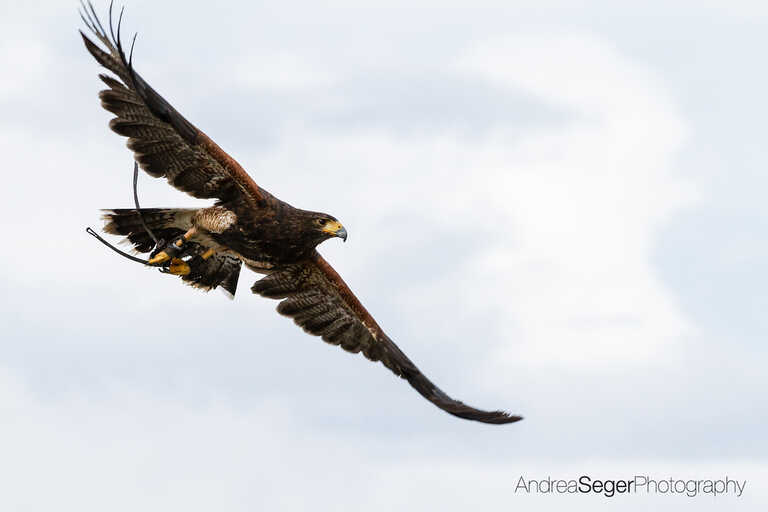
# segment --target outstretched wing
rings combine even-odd
[[[120,23],[115,34],[112,23],[112,8],[110,4],[110,38],[105,31],[90,2],[81,15],[85,24],[106,49],[102,49],[81,32],[86,48],[100,64],[116,75],[118,79],[105,75],[98,75],[109,88],[100,92],[99,96],[103,107],[117,116],[110,121],[110,128],[118,134],[128,137],[127,145],[134,153],[136,160],[144,170],[154,177],[164,176],[171,185],[198,198],[216,198],[221,203],[256,208],[271,196],[257,185],[239,164],[202,132],[189,122],[136,73],[130,60],[126,58],[120,38]]]
[[[395,374],[403,378],[424,397],[441,409],[453,415],[467,419],[496,424],[515,422],[523,418],[500,411],[481,411],[451,398],[430,381],[382,330],[340,277],[316,251],[313,258],[303,263],[292,265],[271,273],[254,284],[251,291],[268,298],[282,299],[277,308],[277,312],[291,318],[308,333],[319,336],[326,342],[337,345],[350,352],[361,352],[371,361],[380,361]]]

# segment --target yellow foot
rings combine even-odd
[[[197,232],[196,228],[193,227],[176,240],[166,246],[166,249],[160,252],[146,262],[150,265],[155,265],[164,263],[169,260],[178,253],[182,249],[186,242],[190,240]]]
[[[184,276],[190,274],[191,270],[188,264],[179,258],[173,258],[170,265],[168,270],[171,274]]]
[[[159,252],[161,253],[156,254],[153,258],[149,259],[147,263],[151,265],[160,264],[165,262],[169,260],[170,256],[164,251]]]
[[[211,248],[209,248],[206,252],[201,255],[201,257],[203,260],[207,260],[208,259],[215,254],[215,249]]]

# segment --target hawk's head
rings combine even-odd
[[[306,239],[314,246],[330,238],[337,237],[345,241],[348,235],[346,230],[336,218],[330,215],[323,213],[305,211],[302,220],[302,231]]]

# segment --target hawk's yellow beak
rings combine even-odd
[[[339,222],[335,221],[329,221],[323,226],[322,231],[336,237],[342,238],[345,242],[347,238],[347,232],[345,228]]]

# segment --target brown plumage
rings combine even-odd
[[[298,209],[276,198],[258,186],[237,162],[180,114],[136,73],[121,44],[119,22],[115,36],[110,8],[110,38],[89,3],[84,9],[83,21],[107,50],[102,49],[81,32],[86,48],[98,62],[118,77],[99,75],[108,88],[99,94],[103,107],[117,116],[109,122],[113,131],[128,138],[127,144],[141,168],[154,177],[164,177],[172,186],[195,197],[216,199],[215,207],[196,209],[116,209],[105,211],[105,232],[126,237],[137,252],[153,252],[153,262],[162,248],[156,246],[143,224],[168,243],[166,248],[184,281],[205,290],[221,287],[234,296],[242,263],[265,276],[253,285],[252,291],[264,297],[281,300],[277,308],[279,313],[291,318],[307,332],[351,352],[361,352],[371,361],[379,361],[439,408],[458,417],[489,423],[509,423],[522,419],[502,411],[481,411],[451,398],[430,382],[383,331],[341,278],[316,250],[318,244],[334,236],[346,239],[346,232],[334,217],[326,214]]]

